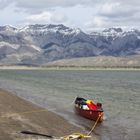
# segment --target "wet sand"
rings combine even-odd
[[[57,115],[56,114],[37,106],[8,92],[1,89],[0,90],[0,140],[28,140],[42,138],[44,139],[46,137],[28,135],[22,134],[21,131],[30,131],[45,134],[52,135],[58,137],[71,134],[77,132],[83,133],[81,129],[69,123],[63,118]]]

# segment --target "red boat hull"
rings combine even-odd
[[[75,103],[75,112],[81,116],[91,120],[97,121],[96,120],[99,119],[98,121],[101,122],[103,121],[103,115],[104,115],[102,110],[86,110],[82,109],[77,105]]]

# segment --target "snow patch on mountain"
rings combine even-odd
[[[40,34],[44,33],[44,35],[50,33],[56,33],[58,32],[64,35],[70,35],[74,34],[76,35],[80,33],[81,31],[80,29],[70,28],[63,25],[62,24],[58,25],[51,25],[53,24],[45,25],[41,25],[38,24],[34,25],[30,25],[26,26],[23,28],[19,29],[19,32],[23,32],[34,33],[39,33],[37,34],[41,33]]]
[[[40,52],[41,52],[41,48],[38,47],[34,45],[30,45],[30,47]]]
[[[18,44],[12,44],[7,42],[1,41],[0,42],[0,48],[4,47],[5,46],[11,47],[12,48],[16,50],[21,46]]]

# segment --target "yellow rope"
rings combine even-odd
[[[34,110],[22,112],[10,113],[2,113],[0,117],[0,120],[4,119],[8,119],[9,117],[13,117],[19,115],[29,114],[41,112],[45,112],[49,110],[45,109],[42,109],[40,110]]]
[[[102,115],[100,114],[95,123],[87,135],[89,135],[87,136],[91,135],[92,132],[95,128],[98,122]]]
[[[35,110],[23,112],[19,113],[21,112],[17,113],[13,113],[13,115],[16,114],[14,115],[18,114],[21,115],[19,114],[23,115],[21,114],[28,114],[40,112],[46,112],[48,110],[44,109],[40,109],[42,110]]]
[[[93,126],[90,131],[89,131],[87,135],[85,135],[81,133],[74,133],[70,135],[64,136],[63,139],[64,140],[76,139],[80,139],[92,137],[90,136],[92,132],[95,128],[99,120],[102,116],[104,114],[100,114]]]

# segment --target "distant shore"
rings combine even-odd
[[[101,67],[85,66],[0,66],[0,70],[133,70],[140,71],[140,67]]]
[[[82,132],[81,128],[79,128],[67,122],[66,120],[59,116],[47,110],[37,106],[14,95],[13,94],[2,89],[0,89],[0,124],[1,122],[0,129],[0,139],[3,140],[27,140],[43,138],[43,137],[22,134],[21,131],[30,131],[45,134],[52,135],[58,137],[64,136],[70,134],[77,132]]]

